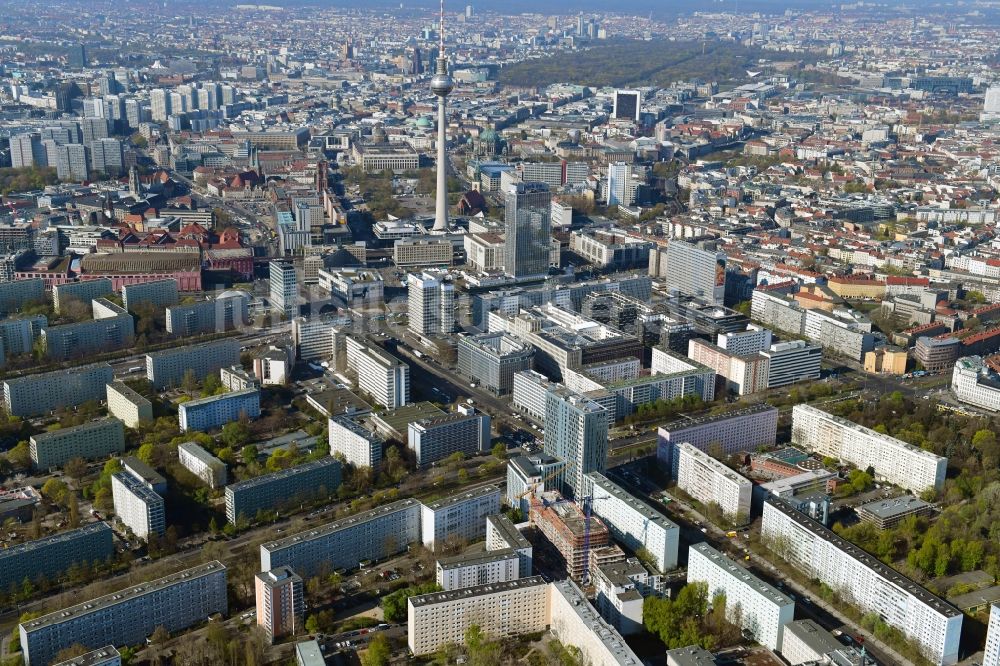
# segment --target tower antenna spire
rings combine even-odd
[[[439,57],[444,57],[444,0],[440,0],[439,21]]]

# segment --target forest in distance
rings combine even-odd
[[[607,43],[580,51],[562,52],[552,56],[525,61],[502,69],[499,74],[500,82],[506,85],[523,87],[534,86],[540,87],[563,82],[593,87],[668,86],[674,81],[698,78],[707,81],[745,80],[747,70],[759,69],[759,59],[773,60],[775,53],[730,42],[711,41],[627,40],[615,40]]]

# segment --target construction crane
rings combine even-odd
[[[603,496],[597,497],[592,494],[583,497],[576,501],[563,498],[550,502],[543,498],[542,501],[544,506],[549,507],[565,503],[582,504],[584,516],[584,539],[583,570],[581,582],[585,587],[590,581],[590,542],[592,510],[593,500],[610,499],[610,496]]]

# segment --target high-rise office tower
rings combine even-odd
[[[579,36],[583,36],[585,32],[585,24],[583,15],[582,13],[577,16],[576,33]]]
[[[724,304],[727,258],[725,253],[701,247],[675,239],[670,241],[666,251],[667,263],[665,282],[668,290],[677,292],[682,295],[694,296],[708,303],[718,305]]]
[[[47,157],[39,133],[25,133],[16,135],[10,138],[11,163],[14,168],[19,168],[35,166],[48,166]]]
[[[452,332],[454,328],[454,288],[446,271],[429,271],[418,274],[409,274],[407,282],[408,294],[408,328],[418,335],[432,335]]]
[[[98,173],[110,176],[118,176],[124,172],[124,160],[122,143],[118,139],[110,138],[103,138],[89,144],[91,152],[91,162],[92,170]]]
[[[639,90],[616,90],[614,96],[613,118],[638,122],[640,113],[641,101],[641,94]]]
[[[435,219],[433,230],[442,233],[448,229],[447,164],[446,107],[446,98],[452,91],[454,86],[453,81],[448,72],[448,66],[447,57],[444,50],[444,0],[440,0],[439,43],[436,74],[431,81],[431,90],[438,98],[437,172],[436,203]]]
[[[467,5],[465,8],[465,15],[466,19],[470,19],[472,18],[474,14],[474,10],[472,5]]]
[[[504,267],[506,274],[516,278],[546,275],[549,267],[551,212],[551,194],[547,185],[543,183],[518,183],[510,185],[505,197],[505,224],[506,234]]]
[[[988,88],[985,95],[984,108],[985,112],[1000,114],[1000,85],[996,85]]]
[[[415,75],[423,74],[424,70],[421,48],[415,46],[412,51],[411,60],[411,73]]]
[[[83,69],[87,65],[86,47],[82,44],[74,44],[69,47],[67,58],[67,63],[70,68],[79,69]]]
[[[292,264],[278,261],[271,261],[269,266],[270,295],[272,316],[280,315],[285,319],[291,319],[298,315],[297,288],[297,280],[295,270]]]
[[[158,122],[165,121],[171,112],[171,101],[170,94],[167,90],[161,89],[155,89],[150,92],[150,99],[151,117],[153,121]]]
[[[981,117],[982,121],[987,122],[996,120],[1000,120],[1000,85],[993,85],[988,88],[985,94],[983,114],[982,112]]]
[[[134,129],[138,128],[139,124],[145,120],[143,108],[138,100],[134,99],[126,99],[124,104],[125,114],[125,119],[127,127]]]
[[[577,497],[586,492],[584,475],[591,472],[605,472],[608,447],[608,416],[605,408],[586,397],[560,385],[546,393],[545,429],[543,451],[566,462],[566,470],[562,480],[562,492],[568,496]]]
[[[108,118],[107,110],[104,98],[98,97],[88,97],[83,100],[83,115],[87,118]]]
[[[87,179],[89,174],[89,149],[82,144],[55,145],[54,142],[46,142],[51,143],[50,150],[50,160],[49,165],[55,167],[59,178],[66,181],[82,181]]]
[[[80,123],[82,134],[82,143],[89,144],[97,140],[110,137],[109,125],[107,118],[90,117],[92,118],[83,118]]]
[[[607,184],[607,191],[606,196],[608,206],[627,206],[634,203],[635,188],[631,186],[631,168],[629,164],[622,162],[608,165]]]

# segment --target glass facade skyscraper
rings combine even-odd
[[[518,183],[511,185],[505,195],[505,213],[506,241],[504,266],[506,274],[516,278],[534,276],[543,276],[547,274],[549,265],[551,214],[551,194],[547,185],[543,183]]]

